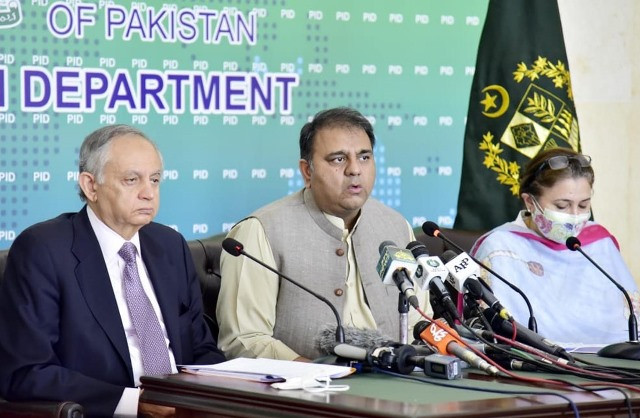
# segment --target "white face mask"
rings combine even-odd
[[[542,234],[544,236],[550,240],[563,244],[566,244],[566,239],[572,236],[577,236],[583,229],[590,217],[590,213],[572,214],[552,210],[545,208],[543,211],[536,199],[532,197],[534,204],[533,220]]]

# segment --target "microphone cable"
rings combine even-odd
[[[400,378],[434,385],[442,387],[466,390],[487,393],[491,393],[509,395],[529,395],[534,396],[543,395],[556,396],[561,398],[567,402],[573,413],[575,418],[580,418],[580,414],[577,406],[574,401],[567,396],[561,393],[550,391],[533,391],[511,390],[491,389],[480,387],[472,387],[447,383],[441,380],[431,379],[410,375],[405,375],[381,369],[373,368],[375,372]]]
[[[579,384],[561,379],[543,379],[520,376],[505,369],[483,353],[456,336],[447,325],[438,321],[438,325],[451,334],[455,340],[477,354],[496,367],[502,372],[514,380],[537,384],[557,386],[564,388],[574,387],[591,393],[606,390],[615,390],[622,393],[629,416],[633,416],[629,396],[621,389],[625,389],[640,393],[640,388],[622,383],[607,381],[605,383],[599,382],[587,382]],[[557,365],[551,365],[540,361],[534,360],[528,355],[520,355],[524,359],[536,363],[550,371],[565,374],[570,374],[589,379],[588,375],[583,376],[579,373],[568,371],[563,369]],[[386,371],[380,371],[380,372],[408,379],[420,381],[447,387],[453,387],[472,390],[476,390],[476,388],[470,388],[444,383],[436,383],[426,379],[412,376],[401,375]],[[518,354],[510,350],[505,350],[489,341],[481,336],[477,336],[479,340],[499,351],[501,351],[509,355]],[[561,397],[569,402],[576,416],[580,416],[576,406],[569,398],[555,392],[548,392],[548,394],[554,394]],[[488,389],[486,391],[492,393],[534,394],[539,392],[529,392],[515,393],[519,391],[495,391]],[[421,310],[417,309],[420,314],[429,321],[434,321]],[[464,323],[463,326],[473,332],[473,330]],[[547,353],[541,352],[544,356],[549,357]],[[502,337],[506,341],[512,342],[509,339]],[[531,348],[523,344],[516,343],[525,347]],[[554,359],[549,358],[549,361],[554,361]]]
[[[552,358],[545,352],[535,353],[549,362],[547,363],[529,358],[526,356],[520,356],[523,360],[537,365],[549,371],[564,374],[572,374],[578,377],[595,379],[607,377],[608,379],[614,378],[618,381],[605,380],[607,386],[624,388],[636,392],[640,393],[640,388],[630,385],[626,378],[622,378],[613,374],[608,374],[602,373],[598,376],[593,376],[590,371],[582,370],[575,366],[569,366],[571,370],[567,370],[568,364],[564,364]],[[536,384],[545,384],[555,386],[567,387],[570,383],[559,379],[535,378],[533,377],[521,376],[506,369],[482,352],[455,335],[451,328],[440,322],[436,322],[439,326],[450,334],[458,342],[497,368],[505,375],[515,380]],[[489,346],[508,355],[517,357],[519,355],[510,350],[506,350],[488,341],[478,335],[478,339]],[[586,386],[601,386],[604,384],[597,382],[588,382],[580,384],[571,383],[570,386],[576,385],[584,390],[588,390]],[[520,346],[526,350],[537,350],[533,348],[520,343],[512,341],[505,337],[501,337],[508,344],[514,344]],[[417,309],[422,316],[429,321],[435,321],[427,315],[422,310]],[[620,380],[628,383],[617,382]],[[628,379],[630,380],[637,381],[637,379]],[[473,332],[471,328],[468,329]]]
[[[473,261],[485,270],[501,281],[522,297],[526,304],[529,312],[528,328],[534,332],[537,332],[537,322],[533,313],[533,308],[526,294],[520,289],[480,261],[474,256],[467,252],[460,246],[456,243],[452,241],[442,233],[438,225],[434,222],[430,221],[423,222],[422,229],[427,236],[438,238],[449,244],[458,250],[459,252],[468,254]],[[488,284],[482,279],[481,284],[487,288],[489,288]]]

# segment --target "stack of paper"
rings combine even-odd
[[[350,367],[331,365],[280,360],[266,359],[260,358],[256,359],[242,358],[238,358],[226,362],[210,365],[184,365],[180,366],[182,371],[191,373],[214,376],[232,377],[261,382],[280,382],[291,379],[298,378],[312,378],[316,379],[329,378],[333,379],[343,377],[352,373],[356,370]]]

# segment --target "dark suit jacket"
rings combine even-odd
[[[28,228],[18,236],[10,249],[0,295],[0,396],[10,400],[71,400],[82,404],[89,415],[112,415],[125,387],[134,387],[131,363],[125,335],[105,263],[96,237],[91,227],[85,207],[78,213],[68,213]],[[168,227],[152,223],[139,230],[143,257],[161,309],[171,345],[177,364],[201,364],[216,363],[224,360],[203,319],[199,283],[186,242],[180,234]]]

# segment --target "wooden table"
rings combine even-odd
[[[310,393],[299,390],[284,391],[271,388],[268,384],[251,382],[238,379],[196,375],[183,373],[162,377],[142,377],[143,394],[140,399],[145,402],[176,407],[177,417],[212,417],[216,416],[255,417],[275,416],[280,417],[318,416],[335,417],[380,417],[384,416],[449,417],[571,417],[575,415],[567,402],[559,397],[540,393],[551,389],[507,383],[490,378],[469,378],[453,381],[430,379],[434,384],[451,383],[463,388],[446,388],[432,384],[412,381],[376,373],[354,375],[335,382],[350,385],[349,391],[317,394]],[[562,392],[577,404],[581,416],[597,417],[628,416],[622,394],[616,390],[608,390],[597,395],[582,391]],[[536,395],[522,395],[486,393],[467,390],[470,388],[534,391]],[[629,394],[635,416],[640,415],[640,395]]]

